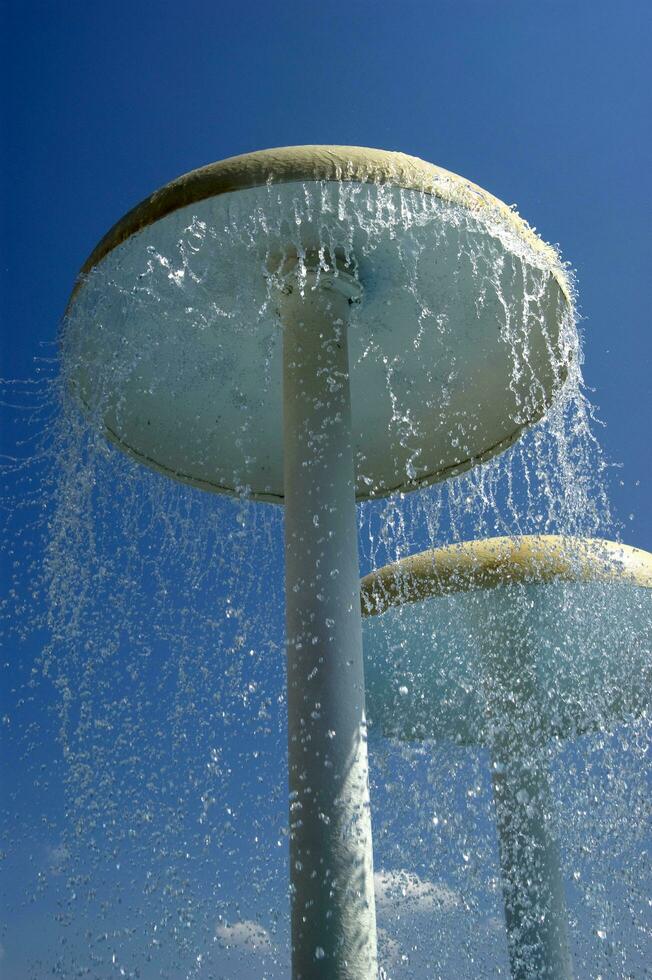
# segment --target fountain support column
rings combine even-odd
[[[486,699],[490,716],[489,745],[492,763],[491,770],[502,879],[502,888],[510,965],[512,980],[572,980],[573,974],[568,934],[568,918],[559,848],[551,823],[553,809],[546,752],[548,734],[545,730],[547,714],[537,679],[536,662],[531,650],[526,615],[518,615],[519,598],[494,591],[492,598],[496,606],[504,603],[503,631],[485,633],[484,648]]]
[[[534,980],[541,977],[550,980],[572,980],[572,967],[567,931],[567,913],[558,844],[548,824],[551,807],[551,797],[546,762],[541,747],[529,754],[528,749],[521,751],[498,738],[492,747],[492,778],[502,877],[502,887],[511,975],[514,980]]]
[[[224,159],[177,178],[130,210],[101,240],[82,268],[66,311],[64,345],[69,388],[83,413],[112,443],[150,468],[203,490],[286,504],[287,607],[294,980],[374,979],[376,955],[356,538],[355,491],[366,500],[387,491],[410,492],[422,483],[444,480],[505,450],[556,402],[578,356],[570,283],[558,258],[509,207],[461,177],[404,154],[366,147],[315,146],[275,148]],[[339,276],[313,265],[304,278],[286,266],[291,251],[318,256],[343,236],[363,245],[367,281],[383,284],[356,317],[370,346],[354,377],[360,439],[365,449],[365,487],[355,487],[346,338],[349,301],[360,288],[344,262]],[[280,311],[284,327],[284,424],[279,426],[278,349],[269,342],[276,328],[261,279],[263,255],[269,272],[281,258]],[[413,422],[409,447],[396,430],[394,392],[388,390],[386,361],[402,351],[401,407]],[[179,245],[197,257],[182,289],[167,290],[171,270],[178,269]],[[474,270],[499,263],[514,270],[499,288]],[[502,312],[519,325],[512,344],[505,344],[495,325]],[[423,309],[446,316],[446,333],[423,329]],[[441,400],[431,365],[451,374],[451,398]],[[153,289],[138,292],[143,303],[123,303],[151,272]],[[537,285],[523,320],[523,277]],[[474,261],[459,266],[459,228]],[[451,435],[465,416],[464,453]],[[234,438],[247,414],[246,438]],[[151,247],[163,258],[151,268]],[[527,371],[521,371],[522,349],[527,352]],[[391,314],[382,297],[391,296]]]
[[[352,444],[347,331],[350,303],[361,295],[360,285],[347,273],[320,275],[309,271],[305,283],[294,280],[279,297],[284,336],[283,365],[286,589],[290,819],[290,868],[292,899],[292,973],[294,980],[375,980],[377,973],[376,934],[369,800],[353,448]]]

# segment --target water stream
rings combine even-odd
[[[494,328],[511,354],[512,423],[519,428],[536,414],[543,394],[530,358],[539,301],[549,279],[549,257],[508,239],[504,224],[489,212],[477,216],[432,195],[345,183],[259,187],[246,210],[222,198],[178,211],[164,247],[141,232],[133,249],[116,249],[93,273],[62,327],[57,351],[28,383],[5,382],[2,393],[21,445],[5,463],[5,547],[10,579],[4,614],[12,687],[4,726],[15,776],[3,807],[9,837],[6,864],[21,881],[10,888],[7,948],[24,908],[45,925],[34,943],[32,976],[159,978],[279,978],[288,976],[287,764],[284,661],[283,508],[256,500],[251,474],[269,436],[255,422],[254,402],[279,412],[280,335],[274,300],[286,256],[316,255],[325,270],[336,254],[350,262],[378,316],[371,332],[351,326],[351,377],[382,379],[388,395],[385,439],[408,481],[426,477],[422,432],[442,411],[457,460],[467,460],[483,417],[464,408],[468,389],[451,352],[450,332],[458,329],[460,276],[476,283],[476,307],[462,311],[469,330]],[[407,743],[371,738],[370,765],[380,952],[384,977],[507,977],[508,966],[487,750],[444,741]],[[583,384],[577,324],[569,313],[558,338],[542,337],[563,390],[547,416],[502,454],[445,482],[388,495],[372,451],[358,444],[359,493],[372,486],[379,495],[358,505],[361,574],[428,547],[497,534],[550,533],[618,537],[607,500],[608,468],[596,437],[597,424]],[[645,711],[614,727],[547,744],[577,977],[642,977],[651,959],[649,717]],[[116,433],[131,431],[130,400],[137,389],[141,408],[190,370],[201,377],[200,417],[217,385],[238,409],[238,427],[216,426],[210,446],[188,439],[174,467],[197,466],[207,481],[227,476],[236,492],[231,496],[208,493],[146,467],[105,440],[106,419]],[[389,283],[364,279],[370,255],[398,252],[407,285],[398,298]],[[393,303],[415,310],[418,328],[407,351],[391,335]],[[409,364],[433,392],[419,415],[409,399]],[[257,359],[249,374],[239,375],[232,352],[241,347]],[[435,275],[438,291],[426,286],[439,253],[455,257]],[[230,306],[215,300],[217,282],[230,285]],[[113,345],[116,317],[125,321],[122,345]],[[133,269],[133,289],[121,287],[125,262]],[[264,491],[275,496],[277,473],[271,472]],[[174,412],[153,441],[161,446]],[[177,412],[195,410],[180,394]]]

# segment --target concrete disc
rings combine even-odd
[[[396,738],[449,740],[461,744],[489,745],[492,731],[511,720],[496,716],[508,706],[514,717],[514,731],[526,738],[570,737],[591,731],[608,730],[627,717],[640,715],[649,706],[652,687],[652,554],[612,542],[544,536],[480,540],[422,553],[368,575],[362,582],[363,626],[367,712],[372,732]]]
[[[83,409],[114,443],[149,467],[201,488],[274,501],[283,500],[282,393],[282,332],[275,304],[279,288],[315,288],[313,275],[291,285],[283,270],[287,258],[320,270],[344,265],[362,284],[362,301],[354,307],[349,332],[352,415],[358,500],[408,489],[450,477],[504,450],[545,413],[563,386],[576,350],[569,286],[557,255],[510,208],[464,179],[404,154],[353,147],[295,147],[249,154],[207,166],[165,186],[128,214],[102,240],[85,265],[70,299],[62,341],[70,386]]]

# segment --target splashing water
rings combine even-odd
[[[284,662],[283,511],[255,501],[250,464],[263,450],[251,408],[252,392],[272,403],[279,385],[281,334],[275,309],[288,255],[325,272],[343,255],[378,312],[376,331],[357,334],[355,310],[350,324],[351,372],[382,378],[388,394],[387,431],[391,454],[411,482],[427,481],[419,436],[438,410],[447,417],[460,476],[413,492],[390,494],[357,445],[358,490],[377,489],[358,509],[361,573],[442,543],[495,534],[552,533],[613,536],[594,416],[582,386],[580,349],[573,317],[566,314],[559,339],[543,338],[563,389],[550,411],[509,450],[464,474],[479,418],[465,414],[451,341],[460,275],[473,276],[478,299],[468,323],[491,321],[512,358],[513,426],[529,424],[543,400],[530,349],[538,300],[549,277],[549,260],[511,240],[490,210],[479,217],[433,196],[374,185],[317,183],[258,188],[247,211],[221,198],[177,211],[165,249],[152,247],[144,230],[131,254],[118,248],[91,274],[62,329],[59,356],[33,383],[5,383],[6,402],[19,406],[19,457],[6,461],[6,553],[12,568],[6,604],[10,670],[19,678],[7,725],[11,756],[23,760],[16,796],[4,804],[13,842],[8,864],[22,871],[33,853],[28,893],[38,912],[56,900],[61,922],[50,930],[47,970],[61,976],[126,977],[287,976],[289,968],[286,721]],[[381,964],[386,977],[501,976],[508,971],[487,752],[449,742],[371,741],[370,765]],[[612,730],[546,747],[568,895],[576,970],[583,976],[636,976],[651,956],[646,775],[650,728],[645,713]],[[240,414],[227,443],[217,420],[214,445],[189,441],[169,469],[181,475],[186,462],[212,480],[214,466],[236,492],[230,497],[203,493],[142,466],[106,442],[107,418],[115,438],[130,425],[128,397],[137,389],[141,408],[190,368],[209,392],[221,378]],[[364,280],[367,256],[396,248],[409,286],[401,300],[415,310],[419,326],[412,352],[390,347],[392,284]],[[434,394],[418,417],[406,397],[408,355]],[[245,349],[264,353],[248,378],[236,375],[225,330]],[[437,306],[422,286],[443,239],[456,260],[439,272]],[[117,349],[101,326],[119,311],[128,325]],[[123,262],[134,263],[134,288],[124,291],[117,275]],[[214,276],[229,282],[231,303],[215,304]],[[171,356],[168,339],[181,324],[189,339]],[[240,273],[254,254],[260,273],[254,282]],[[20,834],[14,821],[25,800],[31,802]],[[433,247],[424,249],[419,230],[433,228]],[[228,267],[213,268],[214,255],[230,255]],[[274,499],[277,474],[271,473],[265,491]]]

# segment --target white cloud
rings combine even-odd
[[[70,852],[67,846],[62,843],[54,845],[48,845],[46,857],[48,868],[51,874],[56,875],[62,874],[70,857]]]
[[[280,953],[272,941],[270,933],[255,920],[241,920],[230,923],[220,918],[215,927],[215,939],[220,951],[216,953],[214,964],[220,976],[238,977],[238,980],[281,980],[288,975],[289,967],[284,949]]]
[[[401,958],[401,946],[398,940],[391,936],[386,929],[379,927],[377,931],[380,960],[384,967],[393,966],[400,962]]]
[[[497,916],[482,917],[472,912],[474,928],[463,949],[458,949],[453,938],[465,933],[469,924],[469,911],[462,894],[447,884],[431,881],[405,869],[379,869],[374,875],[378,918],[379,959],[382,968],[381,975],[388,980],[419,976],[434,976],[459,977],[469,975],[471,950],[483,962],[502,961],[504,922]]]
[[[462,903],[459,894],[443,883],[434,883],[404,869],[378,870],[374,876],[376,904],[380,913],[387,911],[403,911],[414,914],[438,912],[447,912],[460,908]]]
[[[215,929],[215,936],[225,948],[246,952],[255,952],[263,954],[273,952],[273,946],[270,935],[267,930],[258,923],[252,920],[244,920],[233,923],[218,922]]]

